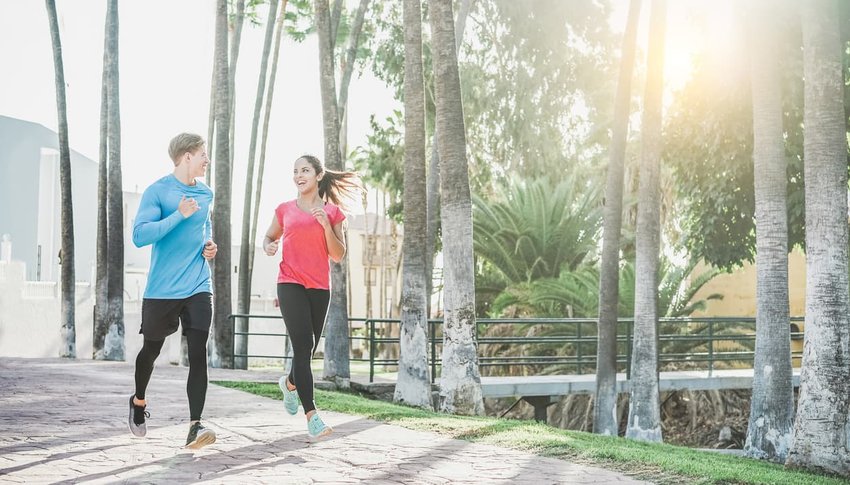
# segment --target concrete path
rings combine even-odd
[[[218,442],[195,453],[182,448],[188,429],[188,407],[185,394],[186,368],[158,366],[148,390],[150,416],[147,439],[132,438],[127,429],[128,398],[132,392],[133,368],[132,364],[52,359],[0,359],[0,483],[305,483],[404,483],[445,484],[514,483],[553,484],[642,483],[619,473],[482,444],[475,444],[338,413],[322,412],[324,419],[336,429],[330,437],[317,441],[307,437],[304,415],[290,416],[283,411],[282,402],[210,385],[204,422],[218,432]],[[275,380],[275,374],[211,370],[211,379]]]

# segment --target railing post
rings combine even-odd
[[[583,373],[581,365],[582,363],[582,352],[581,348],[582,344],[582,322],[578,321],[577,324],[577,344],[576,348],[577,352],[577,358],[576,369],[578,375]]]
[[[709,329],[708,327],[709,335],[709,343],[708,347],[709,359],[709,376],[712,376],[713,371],[714,357],[714,351],[713,347],[714,339],[714,332],[713,325],[714,321],[712,318],[709,322]]]
[[[367,320],[367,325],[369,329],[369,362],[370,374],[369,381],[371,384],[374,380],[375,340],[375,324],[374,320],[369,319],[371,320]]]
[[[231,369],[235,368],[235,351],[236,329],[236,321],[232,314],[228,317],[232,322],[232,326],[231,324],[232,329],[231,348],[231,359],[230,366],[231,364]]]
[[[434,384],[436,377],[436,322],[430,321],[430,330],[431,364],[431,383]]]
[[[632,331],[634,323],[634,319],[633,321],[626,322],[627,332],[626,347],[626,375],[627,379],[630,379],[632,347]]]

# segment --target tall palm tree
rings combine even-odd
[[[751,9],[751,64],[753,111],[753,149],[755,193],[757,293],[756,338],[752,400],[745,449],[749,456],[783,463],[789,450],[793,420],[793,399],[788,286],[787,165],[785,158],[779,61],[777,26],[774,3],[762,0]]]
[[[440,185],[441,189],[441,218],[443,233],[445,294],[444,319],[444,341],[440,384],[441,410],[445,412],[475,415],[484,413],[477,354],[477,344],[475,336],[475,292],[471,204],[463,113],[451,0],[437,0],[430,3],[432,43],[434,62],[437,143],[441,167]]]
[[[117,0],[109,0],[107,12],[107,42],[108,46],[107,91],[107,143],[108,147],[107,216],[109,222],[107,232],[107,300],[108,298],[106,325],[107,332],[104,339],[103,358],[109,360],[124,360],[124,311],[123,307],[124,293],[124,243],[123,212],[123,192],[121,162],[121,136],[119,92],[118,9]]]
[[[425,118],[424,85],[422,59],[421,0],[405,0],[403,5],[405,50],[404,79],[405,140],[404,161],[404,218],[403,261],[399,373],[393,400],[425,408],[432,408],[427,348],[428,338],[425,274],[426,205],[425,166]]]
[[[615,103],[603,215],[603,244],[601,258],[598,297],[598,335],[596,381],[593,427],[595,433],[616,436],[618,432],[616,407],[618,394],[616,390],[617,324],[620,235],[622,225],[624,164],[631,96],[631,82],[634,65],[638,21],[640,16],[641,0],[631,0],[623,40],[618,87]]]
[[[233,323],[229,316],[232,312],[231,291],[231,240],[230,223],[231,211],[230,148],[229,139],[230,113],[230,89],[228,78],[227,0],[217,0],[216,9],[215,68],[216,75],[215,114],[215,163],[217,167],[215,174],[215,205],[212,216],[213,234],[219,249],[213,266],[214,304],[214,318],[213,327],[214,337],[213,354],[211,358],[213,367],[233,367],[232,345],[233,341]]]
[[[275,30],[274,51],[272,57],[272,63],[268,86],[268,94],[266,95],[264,113],[261,144],[258,167],[257,182],[251,226],[253,229],[252,236],[256,238],[256,231],[258,227],[260,202],[262,193],[262,186],[270,119],[280,48],[281,40],[283,33],[283,26],[286,15],[287,0],[284,0],[278,15],[277,25]],[[248,271],[248,281],[252,281],[254,257],[254,251],[249,252]]]
[[[236,69],[240,50],[241,38],[245,15],[245,0],[236,0],[235,13],[228,31],[231,33],[229,61],[229,74],[228,78],[230,97],[230,114],[229,143],[231,148],[230,152],[231,182],[232,184],[232,172],[235,142],[235,124],[236,102],[235,87]]]
[[[261,60],[260,70],[251,131],[243,206],[242,229],[238,278],[237,301],[237,314],[250,314],[251,273],[249,267],[250,254],[254,252],[255,230],[251,225],[251,216],[255,160],[260,116],[266,89],[267,70],[278,6],[278,0],[273,0],[270,5]],[[239,335],[235,343],[236,353],[246,355],[248,348],[248,341],[247,336]],[[249,328],[249,322],[247,318],[241,318],[236,321],[237,332],[247,332]],[[247,358],[241,357],[235,360],[235,368],[247,369]]]
[[[97,204],[96,255],[95,302],[93,325],[93,359],[99,359],[102,351],[107,330],[106,322],[108,306],[108,288],[107,284],[108,268],[108,235],[107,231],[108,221],[107,209],[108,165],[108,39],[109,20],[107,16],[104,32],[104,43],[101,96],[99,160],[98,169]]]
[[[440,177],[439,156],[436,141],[436,131],[431,138],[431,152],[428,169],[426,203],[427,207],[426,246],[426,267],[425,271],[426,277],[427,310],[430,317],[430,303],[432,291],[433,264],[436,253],[436,243],[438,239],[438,234],[440,219],[439,207],[440,203]],[[466,21],[471,10],[473,0],[461,0],[455,24],[456,50],[459,51],[464,36]]]
[[[638,210],[636,236],[636,261],[634,333],[630,384],[629,417],[626,434],[628,438],[646,441],[662,441],[658,379],[657,324],[658,271],[660,247],[660,186],[659,182],[662,141],[661,136],[661,123],[664,45],[666,24],[666,0],[653,0],[651,13],[647,79],[642,126],[642,155],[638,193]]]
[[[63,339],[59,357],[76,358],[75,313],[75,269],[74,246],[73,211],[71,184],[71,170],[64,74],[62,51],[55,0],[45,0],[48,15],[49,27],[52,43],[58,120],[60,189],[61,207],[60,211],[61,231],[61,272],[60,279],[61,291],[60,332]]]
[[[850,403],[850,298],[848,294],[847,149],[843,103],[842,45],[840,41],[839,6],[837,0],[812,0],[802,3],[804,63],[804,159],[807,267],[806,318],[800,392],[791,449],[786,462],[786,466],[826,470],[843,475],[850,475],[850,456],[848,410]]]
[[[343,170],[344,166],[339,148],[340,126],[334,74],[332,27],[327,0],[314,0],[315,23],[319,39],[320,79],[324,141],[324,154],[326,167],[333,170]],[[331,278],[331,301],[329,305],[325,334],[325,346],[323,379],[335,381],[345,386],[350,376],[350,366],[346,280],[347,257],[340,264],[332,263]]]

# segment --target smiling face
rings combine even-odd
[[[300,194],[303,194],[318,190],[318,183],[321,179],[323,174],[317,175],[317,170],[308,160],[302,157],[295,161],[293,172],[293,180]]]
[[[205,175],[210,162],[204,146],[200,146],[194,153],[190,151],[185,153],[182,158],[183,158],[182,164],[186,164],[190,178],[202,177]]]

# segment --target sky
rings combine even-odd
[[[214,29],[214,2],[210,0],[151,0],[119,2],[120,93],[123,183],[126,190],[139,191],[174,168],[167,154],[167,144],[175,134],[186,131],[207,135]],[[296,196],[290,173],[293,161],[304,152],[323,156],[322,128],[316,35],[309,36],[302,44],[283,38],[271,120],[261,213],[271,215],[276,204]],[[0,110],[0,114],[35,122],[56,130],[57,122],[52,53],[45,4],[40,1],[0,0]],[[96,161],[98,152],[105,0],[57,0],[65,73],[70,147]],[[700,0],[681,0],[669,3],[665,76],[669,93],[685,84],[691,70],[691,56],[709,42],[731,50],[734,13],[732,0],[714,2],[710,7]],[[232,220],[235,229],[240,228],[251,121],[256,92],[264,28],[245,25],[237,68],[237,119]],[[364,144],[372,113],[380,120],[401,107],[383,83],[368,72],[353,77],[349,97],[349,148]],[[614,31],[623,31],[629,2],[617,0],[609,23]],[[650,2],[643,2],[639,45],[646,45]],[[347,0],[353,10],[357,1]],[[265,6],[260,17],[265,19]]]

